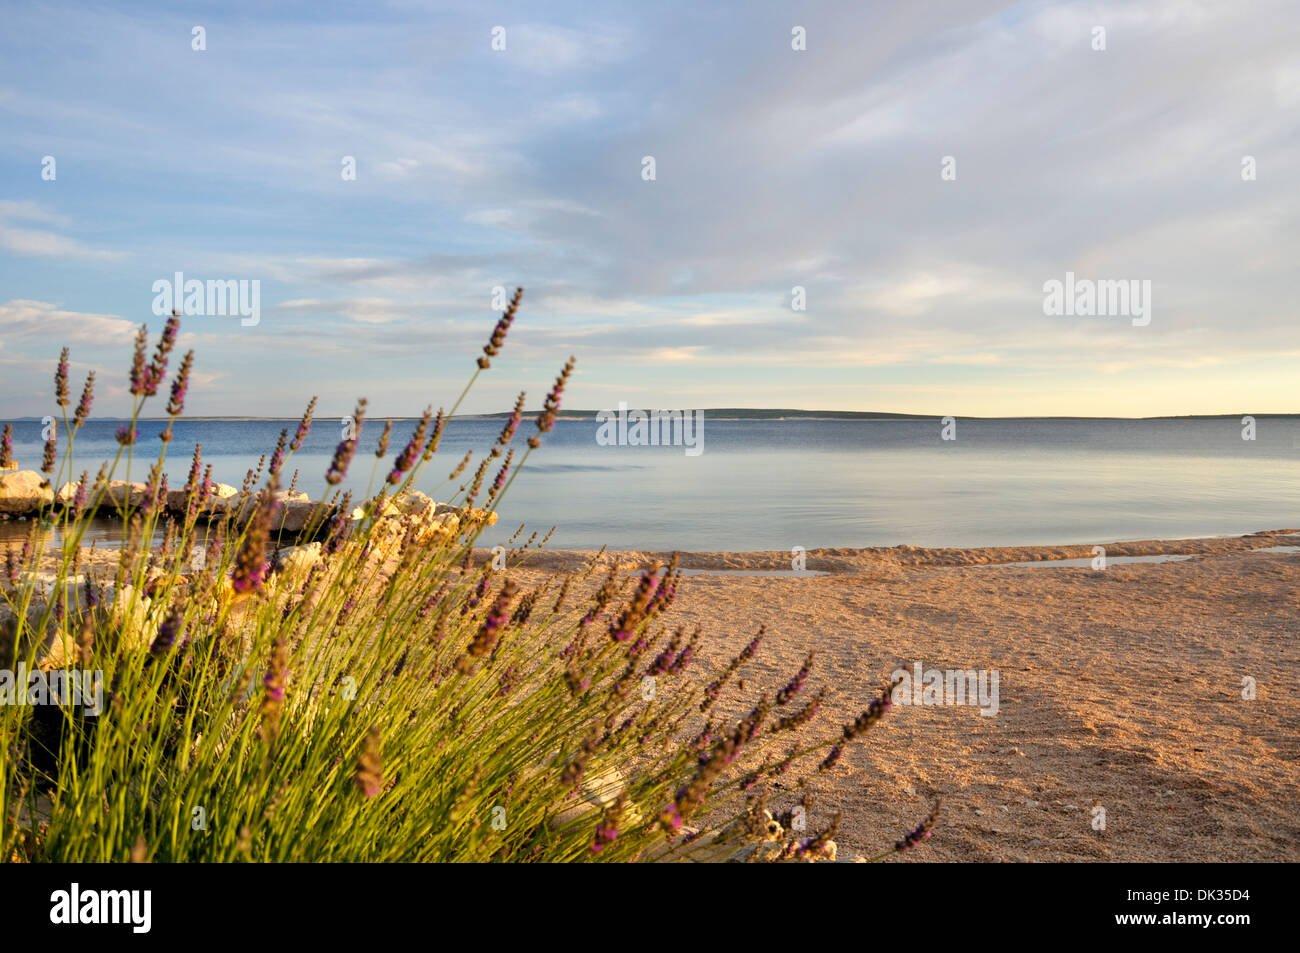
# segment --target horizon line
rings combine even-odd
[[[728,419],[780,419],[786,417],[813,419],[901,420],[941,420],[946,416],[968,420],[1137,420],[1184,419],[1234,419],[1248,416],[1258,418],[1300,417],[1300,412],[1232,412],[1189,414],[1158,414],[1146,416],[1052,414],[978,415],[830,410],[815,410],[784,408],[717,407],[713,408],[676,408],[676,412],[685,412],[717,415],[742,414],[746,417],[733,417]],[[236,414],[182,416],[174,419],[178,422],[210,422],[225,421],[264,422],[300,421],[303,416],[299,413],[289,416],[263,416]],[[580,420],[595,419],[600,413],[617,414],[615,410],[607,408],[601,410],[579,409],[559,412],[557,420]],[[462,413],[448,419],[493,419],[510,417],[512,410],[482,413]],[[406,415],[377,415],[366,419],[392,421],[420,420],[421,414]],[[129,421],[131,417],[105,415],[88,417],[87,421]],[[170,418],[166,416],[135,417],[138,423],[167,422]],[[45,417],[32,415],[9,418],[11,422],[41,422]],[[629,408],[628,411],[667,413],[675,410],[664,408]],[[543,411],[539,409],[522,411],[524,417],[535,416]],[[330,418],[341,415],[316,413],[312,419]]]

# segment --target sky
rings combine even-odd
[[[97,416],[126,413],[131,339],[141,322],[157,332],[154,282],[173,278],[260,281],[259,322],[208,313],[184,317],[180,347],[197,351],[188,414],[294,416],[316,394],[322,414],[344,414],[364,395],[374,415],[411,415],[455,400],[495,322],[494,288],[526,288],[508,343],[462,407],[471,413],[507,410],[521,389],[535,408],[567,356],[579,362],[564,402],[571,407],[775,407],[986,416],[1300,413],[1300,6],[1291,0],[1090,2],[586,3],[49,3],[0,1],[0,417],[50,414],[58,349],[71,347],[74,392],[89,369],[98,373]],[[1150,282],[1149,323],[1121,315],[1045,314],[1045,283],[1076,279]]]

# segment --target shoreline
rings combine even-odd
[[[907,544],[858,548],[832,547],[809,549],[802,554],[809,578],[825,572],[832,575],[897,569],[1008,565],[1025,562],[1052,562],[1095,557],[1094,546],[1103,546],[1107,557],[1181,556],[1217,556],[1287,545],[1300,546],[1300,529],[1284,528],[1231,536],[1115,541],[1105,543],[971,547],[920,547]],[[666,564],[675,556],[673,551],[642,549],[543,549],[529,552],[524,565],[529,569],[566,571],[594,559],[600,567],[641,568],[657,561]],[[790,551],[756,550],[752,551],[676,551],[679,566],[687,570],[730,572],[786,572],[789,578],[799,578],[792,565],[794,557]]]

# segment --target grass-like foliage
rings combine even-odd
[[[92,477],[76,473],[76,436],[93,402],[93,373],[70,417],[66,349],[54,381],[63,424],[47,443],[43,471],[55,498],[44,504],[25,543],[7,550],[0,604],[0,858],[21,861],[539,861],[720,858],[748,845],[755,859],[811,859],[832,855],[831,829],[801,831],[799,805],[769,806],[766,793],[774,777],[797,798],[800,778],[835,765],[845,745],[889,711],[888,686],[855,722],[806,740],[825,695],[805,686],[812,659],[784,685],[746,700],[734,675],[759,648],[758,637],[723,672],[699,672],[698,640],[666,619],[680,581],[675,567],[649,567],[639,576],[590,568],[568,574],[526,573],[536,535],[493,560],[474,545],[509,485],[554,422],[573,361],[562,371],[520,453],[514,449],[524,398],[480,460],[455,460],[442,507],[413,488],[436,456],[444,426],[504,342],[520,300],[516,293],[462,395],[446,414],[427,412],[389,464],[381,490],[362,501],[338,494],[315,505],[301,532],[281,533],[289,510],[280,477],[311,426],[314,404],[239,492],[223,496],[196,446],[184,489],[169,492],[164,475],[171,425],[142,485],[130,491],[140,413],[164,383],[180,320],[169,319],[151,356],[142,327],[131,368],[132,420],[118,432],[118,457]],[[95,551],[82,545],[91,515],[110,513],[124,522],[121,552]],[[358,451],[365,410],[363,401],[326,477],[336,487]],[[166,411],[169,421],[182,414],[193,352],[175,370]],[[929,834],[932,816],[881,856],[908,849]],[[71,698],[72,682],[103,692],[97,713],[92,690]]]

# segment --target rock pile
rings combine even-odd
[[[77,482],[64,483],[56,493],[40,472],[28,470],[0,470],[0,519],[35,517],[52,504],[60,508],[74,505],[80,489]],[[306,493],[281,491],[276,494],[278,508],[273,527],[280,533],[300,533],[314,521],[320,525],[334,513],[333,505],[312,502]],[[219,520],[231,514],[240,526],[251,517],[257,506],[256,494],[242,494],[236,487],[216,482],[198,517],[203,521]],[[106,516],[125,505],[138,508],[147,501],[146,483],[114,480],[108,483],[99,502],[98,511]],[[169,490],[162,502],[162,509],[169,515],[180,518],[185,515],[188,502],[186,490]],[[94,495],[92,487],[82,497]]]

